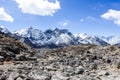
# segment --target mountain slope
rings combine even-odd
[[[112,45],[119,44],[120,44],[120,37],[118,36],[111,36],[107,37],[101,36],[100,38]]]
[[[26,60],[31,59],[28,57],[32,56],[33,52],[33,50],[31,49],[32,48],[27,45],[23,43],[22,43],[16,39],[12,37],[11,37],[8,35],[1,32],[0,33],[0,61],[4,61],[15,60]]]

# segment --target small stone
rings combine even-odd
[[[98,65],[97,63],[92,63],[94,64],[91,64],[90,68],[93,69],[97,69]]]
[[[109,72],[106,72],[105,75],[108,76],[110,75]]]
[[[2,76],[1,78],[0,76],[0,80],[6,80],[8,78],[6,76]]]
[[[109,57],[107,60],[107,63],[111,63],[111,59]]]
[[[25,80],[23,79],[20,77],[19,77],[15,80]]]
[[[66,77],[71,76],[72,76],[75,72],[73,68],[74,67],[68,66],[67,65],[67,69],[66,67],[64,71],[65,76],[68,76]]]
[[[75,74],[83,74],[84,70],[85,69],[81,66],[77,67],[75,70]]]
[[[120,69],[120,62],[117,62],[116,67],[117,65],[117,69]]]

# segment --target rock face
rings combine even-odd
[[[116,46],[105,46],[87,45],[82,45],[78,46],[74,46],[64,47],[57,49],[37,49],[36,48],[35,53],[32,58],[34,58],[31,60],[22,60],[25,59],[25,56],[21,56],[23,57],[17,61],[5,61],[1,64],[0,65],[0,80],[119,80],[120,78],[120,47]],[[23,50],[19,49],[20,48],[13,47],[12,50],[15,55],[20,54],[21,54],[21,52],[22,51],[24,51],[24,47]],[[1,54],[0,58],[3,59],[5,58]],[[30,56],[26,56],[26,58],[30,58]],[[20,52],[20,53],[16,53],[16,51],[19,52],[20,50]],[[33,60],[35,58],[37,58],[37,60]],[[10,60],[12,60],[15,58],[13,57],[14,58]],[[7,50],[9,51],[9,49]],[[28,49],[29,51],[29,48]],[[11,48],[10,50],[11,51]]]

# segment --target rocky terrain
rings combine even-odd
[[[38,58],[38,63],[43,65],[41,65],[43,71],[47,71],[50,75],[51,73],[51,78],[47,79],[50,80],[120,80],[120,48],[117,46],[104,46],[86,45],[82,45],[78,46],[65,47],[58,49],[54,50],[50,50],[43,53],[44,52],[39,53],[39,50],[37,55],[36,55]],[[43,79],[37,78],[41,80]]]
[[[16,39],[12,37],[11,37],[8,35],[0,32],[0,61],[8,61],[13,60],[14,61],[19,60],[17,61],[21,60],[20,61],[24,60],[22,61],[26,60],[25,61],[30,57],[32,58],[33,53],[34,55],[34,50],[32,48],[27,45],[23,43],[22,43]]]
[[[120,47],[116,46],[109,46],[111,45],[106,46],[88,45],[66,46],[62,47],[61,48],[51,49],[42,48],[40,49],[33,49],[27,45],[3,33],[0,33],[0,80],[120,80]]]

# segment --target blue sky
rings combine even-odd
[[[31,26],[34,28],[37,28],[43,30],[43,31],[49,28],[54,28],[67,29],[73,33],[87,33],[93,35],[102,35],[106,36],[111,35],[120,35],[120,0],[0,0],[0,26],[3,26],[7,28],[12,31],[23,28]]]

